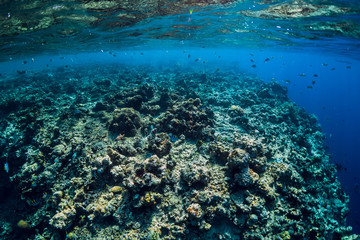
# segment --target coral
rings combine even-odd
[[[30,228],[30,224],[24,220],[19,220],[19,222],[17,224],[18,227],[22,229],[26,229]]]
[[[30,230],[21,232],[29,239],[51,238],[62,239],[66,232],[71,239],[106,239],[110,236],[115,239],[248,239],[280,239],[347,238],[352,239],[351,227],[346,227],[346,216],[349,212],[348,199],[336,177],[336,170],[323,146],[323,136],[315,118],[288,100],[285,88],[275,83],[265,83],[254,77],[237,75],[233,72],[200,73],[166,69],[154,72],[144,67],[130,68],[115,66],[92,69],[60,70],[53,72],[63,82],[49,80],[47,73],[29,73],[29,79],[18,76],[20,86],[10,84],[2,90],[0,106],[4,119],[0,120],[0,140],[1,160],[9,163],[10,171],[3,179],[1,186],[16,193],[13,202],[15,210],[22,212],[31,226]],[[4,224],[2,238],[18,239],[16,231],[10,226],[17,226],[1,219]],[[11,211],[4,208],[3,214],[12,215]],[[11,111],[8,106],[15,106],[17,111]],[[89,73],[94,80],[88,81]],[[33,107],[35,98],[38,103]]]
[[[141,117],[139,113],[140,112],[138,112],[132,108],[123,108],[121,109],[115,109],[113,113],[113,117],[110,123],[110,125],[109,130],[115,133],[120,134],[124,134],[127,136],[132,136],[136,135],[137,128],[138,129],[141,125]]]
[[[213,126],[213,113],[208,107],[203,107],[199,98],[193,99],[191,98],[184,101],[180,101],[176,103],[164,113],[159,117],[158,124],[158,128],[163,131],[168,132],[179,135],[183,133],[186,137],[193,138],[201,138],[207,134],[203,131],[206,128]]]

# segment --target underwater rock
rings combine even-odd
[[[227,158],[228,166],[231,171],[240,171],[243,169],[248,167],[249,165],[250,156],[245,150],[238,148],[236,148],[230,152]]]
[[[183,134],[187,137],[192,138],[202,138],[205,134],[204,129],[213,126],[213,120],[212,122],[213,114],[210,109],[202,107],[200,99],[194,99],[190,98],[190,99],[176,103],[165,113],[161,115],[157,121],[160,130],[173,133],[178,135]]]
[[[155,153],[157,156],[162,157],[168,154],[169,154],[171,147],[171,143],[169,135],[165,133],[158,133],[151,137],[149,139],[148,148],[151,153]]]
[[[76,213],[76,209],[72,206],[66,206],[68,207],[62,210],[62,211],[57,213],[50,219],[49,224],[54,227],[58,229],[63,230],[68,228],[72,225],[74,218],[75,220]]]
[[[129,107],[133,108],[137,110],[141,110],[140,109],[142,105],[143,99],[141,95],[134,95],[136,96],[132,96],[125,99],[125,103],[127,107]]]
[[[241,187],[246,188],[250,187],[255,184],[255,182],[259,179],[259,175],[249,168],[247,168],[238,173],[235,173],[234,178],[234,183]]]
[[[113,118],[110,124],[109,130],[117,134],[124,134],[127,136],[132,136],[136,135],[137,128],[138,129],[141,125],[141,117],[139,113],[140,112],[138,112],[132,108],[123,108],[121,109],[115,109],[113,113]]]
[[[190,186],[196,189],[202,188],[207,185],[210,179],[210,173],[207,167],[205,166],[200,166],[193,164],[188,164],[184,170],[183,168],[182,175],[182,180],[186,182],[188,186]]]

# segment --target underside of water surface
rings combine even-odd
[[[299,99],[314,96],[307,93],[297,96],[292,92],[297,88],[315,92],[334,76],[356,76],[360,33],[358,3],[349,1],[285,1],[273,0],[251,1],[210,0],[196,1],[189,0],[79,1],[2,1],[0,13],[0,61],[0,160],[4,168],[0,176],[0,188],[3,196],[0,200],[0,239],[258,239],[359,239],[347,222],[349,212],[349,197],[338,180],[339,165],[335,165],[325,144],[327,139],[318,118],[293,102],[289,95]],[[313,62],[304,63],[302,54],[311,51]],[[291,66],[292,72],[288,74],[283,68]],[[325,52],[331,57],[321,58]]]

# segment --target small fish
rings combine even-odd
[[[27,64],[27,61],[22,62],[25,64]]]
[[[310,86],[307,86],[308,89],[312,89],[314,87]]]
[[[351,66],[346,66],[347,69],[351,69]]]
[[[144,55],[143,51],[142,53],[141,51],[140,55]]]
[[[195,61],[196,62],[202,59],[200,58],[196,58]]]
[[[72,160],[74,160],[76,158],[77,154],[76,151],[72,156]]]
[[[285,80],[286,83],[290,83],[290,80]]]
[[[271,61],[269,60],[271,59],[267,58],[263,61],[266,62]]]
[[[328,66],[328,63],[324,63],[321,65],[325,66]]]
[[[251,62],[255,62],[254,59],[250,59]]]
[[[175,142],[180,139],[178,139],[178,138],[171,133],[169,135],[171,142]]]
[[[188,60],[191,56],[190,53],[189,55],[188,53]]]
[[[221,57],[222,56],[218,56],[219,60]]]
[[[17,70],[17,73],[20,74],[25,74],[27,72],[24,70]]]
[[[219,72],[220,69],[218,67],[215,72]]]
[[[9,173],[9,166],[7,162],[4,164],[4,170],[7,172],[5,173]]]
[[[307,75],[305,73],[301,73],[300,75],[299,73],[299,76],[304,77]]]
[[[250,67],[255,68],[256,68],[256,65],[255,64]]]
[[[49,195],[48,194],[47,192],[44,192],[42,198],[45,199],[47,199],[45,198]]]
[[[314,79],[312,82],[313,85],[316,83]]]
[[[331,68],[332,71],[336,70],[334,69],[336,68]]]
[[[316,74],[314,74],[314,77],[318,77],[318,75]]]
[[[27,202],[27,204],[31,206],[35,206],[39,204],[41,202],[38,200],[32,200],[28,199]]]
[[[31,185],[31,187],[36,187],[37,185],[37,180],[34,180]]]

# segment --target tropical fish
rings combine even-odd
[[[266,62],[271,61],[269,60],[271,59],[267,58],[263,61]]]
[[[42,198],[45,199],[47,199],[45,198],[49,195],[48,194],[47,192],[44,192]]]
[[[7,162],[4,164],[4,169],[8,174],[9,172],[9,166]]]
[[[39,204],[40,204],[40,200],[32,200],[28,199],[27,202],[27,204],[31,206],[35,206]]]
[[[34,180],[31,185],[31,187],[36,187],[37,185],[37,180]]]
[[[178,138],[171,133],[169,135],[171,142],[175,142],[180,139],[178,139]]]

